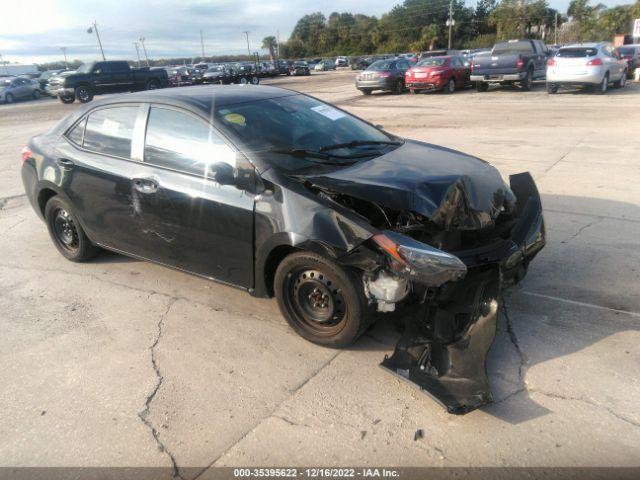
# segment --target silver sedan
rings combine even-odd
[[[554,95],[561,86],[580,86],[591,87],[598,93],[604,94],[612,81],[616,88],[624,87],[626,81],[627,67],[626,61],[622,60],[612,45],[608,43],[586,43],[570,45],[560,48],[556,55],[547,61],[547,92]]]
[[[36,99],[40,98],[41,93],[38,82],[28,78],[18,77],[4,77],[0,79],[0,102],[7,103],[13,103],[14,100],[31,98]]]

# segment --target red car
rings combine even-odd
[[[452,93],[458,88],[463,88],[470,85],[470,63],[463,57],[455,55],[456,56],[439,56],[426,58],[418,62],[417,65],[409,69],[405,75],[405,86],[409,89],[411,93],[417,93],[423,90],[442,90],[447,93]]]

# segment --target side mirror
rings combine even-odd
[[[96,71],[95,69],[93,73],[96,75],[100,75],[102,72],[102,70],[101,69],[97,69]]]
[[[229,164],[224,162],[218,162],[211,165],[208,172],[207,177],[221,185],[234,185],[236,182],[236,169]]]

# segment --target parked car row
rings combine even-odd
[[[412,93],[436,89],[450,94],[456,90],[474,85],[479,92],[486,92],[491,84],[514,85],[523,90],[530,90],[535,80],[546,80],[548,94],[556,94],[561,87],[590,87],[599,93],[605,93],[611,83],[616,88],[624,87],[627,79],[640,64],[640,46],[633,45],[617,48],[608,43],[588,43],[562,46],[553,52],[542,41],[526,39],[497,42],[491,51],[437,51],[423,52],[414,66],[405,56],[375,61],[356,77],[355,87],[367,96],[377,90],[400,94],[407,90]]]

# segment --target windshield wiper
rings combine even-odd
[[[350,142],[330,145],[325,146],[320,148],[318,152],[325,152],[331,150],[339,149],[344,148],[350,148],[359,146],[374,145],[400,145],[403,143],[399,141],[379,141],[359,140],[355,140]]]
[[[341,165],[353,163],[351,156],[342,156],[323,153],[318,151],[295,148],[285,149],[272,149],[262,150],[261,153],[277,153],[290,155],[301,158],[307,158],[312,161],[315,159],[320,159],[325,160],[322,162],[315,162],[330,165]],[[340,159],[346,159],[346,162],[340,161]]]

